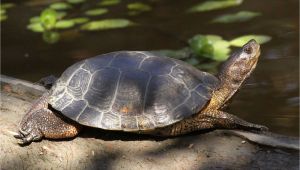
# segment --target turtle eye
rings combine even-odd
[[[244,48],[244,52],[248,54],[251,54],[252,53],[252,49],[251,46],[247,46]]]

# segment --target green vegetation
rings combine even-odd
[[[260,44],[266,43],[267,42],[271,40],[271,37],[270,36],[262,35],[244,35],[246,36],[241,36],[234,39],[229,42],[231,46],[241,47],[242,46],[249,41],[249,40],[254,39]]]
[[[103,0],[98,4],[101,6],[111,6],[119,4],[121,1],[122,0]]]
[[[91,16],[95,16],[102,15],[108,12],[108,10],[104,8],[99,8],[95,9],[92,9],[85,12],[85,14]]]
[[[138,15],[153,10],[153,7],[145,2],[137,1],[126,3],[125,2],[121,3],[121,0],[101,0],[100,2],[94,3],[89,7],[85,0],[64,0],[50,4],[43,10],[41,12],[39,16],[33,16],[30,20],[27,26],[28,29],[34,32],[42,33],[42,37],[44,41],[50,44],[58,42],[62,36],[61,35],[66,30],[74,29],[77,33],[77,30],[90,31],[100,31],[112,29],[119,29],[137,25],[144,26],[125,18],[106,18],[110,12],[115,11],[115,5],[123,5],[128,15],[133,16]],[[207,35],[197,34],[187,41],[188,46],[178,50],[160,50],[155,52],[178,59],[181,59],[202,69],[215,69],[219,63],[227,59],[233,47],[240,47],[251,39],[255,39],[260,44],[265,43],[271,40],[271,37],[264,35],[244,35],[230,40],[226,40],[222,37],[218,35]],[[206,12],[237,6],[243,3],[243,0],[207,0],[203,2],[195,5],[187,10],[189,13],[185,14],[190,16],[190,12]],[[232,24],[236,22],[245,22],[261,15],[262,13],[244,10],[238,12],[216,16],[212,19],[211,23]],[[6,3],[1,6],[1,21],[7,19],[6,10],[14,5],[10,3]],[[200,13],[196,15],[202,15]]]
[[[236,6],[240,5],[243,1],[244,0],[209,0],[194,6],[189,9],[188,12],[202,12],[214,10],[226,8],[234,6]]]
[[[82,31],[83,30],[92,31],[104,30],[111,29],[122,28],[134,25],[134,23],[129,20],[125,19],[103,19],[105,20],[92,21],[85,24],[81,26]]]
[[[211,22],[218,23],[225,23],[242,22],[247,21],[251,19],[261,15],[259,12],[245,11],[241,11],[233,14],[225,14],[217,17]]]
[[[11,8],[16,5],[12,4],[14,3],[3,3],[2,5],[1,3],[0,14],[1,12],[0,19],[1,22],[6,20],[8,18],[7,13],[7,9]]]

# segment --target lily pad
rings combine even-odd
[[[95,16],[102,15],[108,12],[108,10],[104,8],[99,8],[95,9],[92,9],[85,12],[85,14],[91,16]]]
[[[44,32],[45,30],[45,29],[41,23],[39,22],[34,22],[36,23],[32,23],[28,25],[27,24],[27,29],[28,29],[34,32]]]
[[[122,1],[120,0],[103,0],[98,4],[101,6],[110,6],[118,4]]]
[[[61,10],[70,9],[71,7],[71,5],[67,3],[63,2],[57,2],[52,4],[51,3],[50,8],[57,10]]]
[[[142,11],[149,11],[153,8],[149,5],[141,2],[133,2],[135,3],[131,3],[127,5],[127,7],[129,10]]]
[[[262,14],[258,12],[246,11],[240,11],[240,12],[232,14],[226,14],[218,17],[213,20],[212,22],[217,23],[225,23],[242,22],[247,21],[253,18],[261,15]]]
[[[12,3],[4,3],[2,4],[1,5],[1,9],[7,9],[12,7],[16,5]]]
[[[85,2],[85,0],[67,0],[67,2],[73,4],[77,4]]]
[[[6,10],[4,9],[0,9],[0,11],[1,15],[6,14]]]
[[[7,19],[7,15],[5,14],[1,14],[0,17],[0,21],[5,21]]]
[[[111,29],[122,28],[127,27],[133,25],[133,22],[129,21],[131,20],[123,19],[103,19],[105,20],[92,21],[85,24],[80,27],[82,28],[80,29],[89,31],[104,30]]]
[[[244,0],[209,0],[211,1],[206,1],[195,6],[190,8],[188,11],[189,12],[201,12],[214,10],[226,8],[234,6],[236,6],[240,5],[243,1]]]
[[[57,19],[57,14],[55,10],[51,9],[45,9],[41,14],[40,19],[43,27],[44,27],[48,30],[49,30],[55,27],[55,26]]]
[[[61,19],[67,15],[67,13],[63,11],[56,11],[57,15],[57,17],[56,15],[57,19]]]
[[[228,41],[222,39],[222,37],[215,35],[201,35],[199,34],[190,39],[189,42],[191,48],[196,55],[200,57],[201,56],[217,61],[223,61],[227,59],[230,51],[229,45],[230,47],[230,45]]]
[[[60,34],[57,32],[47,31],[43,33],[43,40],[48,43],[51,44],[53,44],[59,41],[60,37]]]
[[[61,20],[56,23],[55,28],[60,29],[64,29],[73,27],[75,24],[75,22],[71,20]]]
[[[40,17],[38,16],[34,16],[36,17],[31,17],[30,19],[30,23],[36,23],[41,22]]]
[[[76,18],[70,19],[72,21],[76,24],[81,24],[85,23],[89,21],[89,18],[81,17],[80,18]]]
[[[234,39],[229,42],[231,46],[241,47],[245,44],[252,39],[256,40],[259,44],[262,44],[267,42],[271,40],[272,38],[272,37],[265,35],[244,35],[246,36],[241,36]]]

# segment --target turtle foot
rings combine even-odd
[[[43,137],[41,133],[36,129],[34,129],[30,128],[25,130],[19,129],[19,131],[17,135],[14,135],[15,138],[20,139],[18,142],[19,145],[24,145],[29,144],[34,141],[40,141],[42,138]]]

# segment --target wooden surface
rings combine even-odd
[[[0,169],[112,169],[210,169],[299,169],[299,138],[294,138],[271,133],[267,134],[255,134],[247,132],[237,131],[216,130],[204,133],[194,133],[189,135],[172,138],[154,138],[150,136],[144,136],[133,134],[92,129],[86,129],[75,139],[60,141],[62,140],[54,141],[44,140],[24,147],[20,147],[13,135],[17,129],[18,124],[27,109],[31,106],[31,102],[43,93],[44,88],[24,81],[11,78],[5,76],[1,76],[1,103],[0,126]]]

